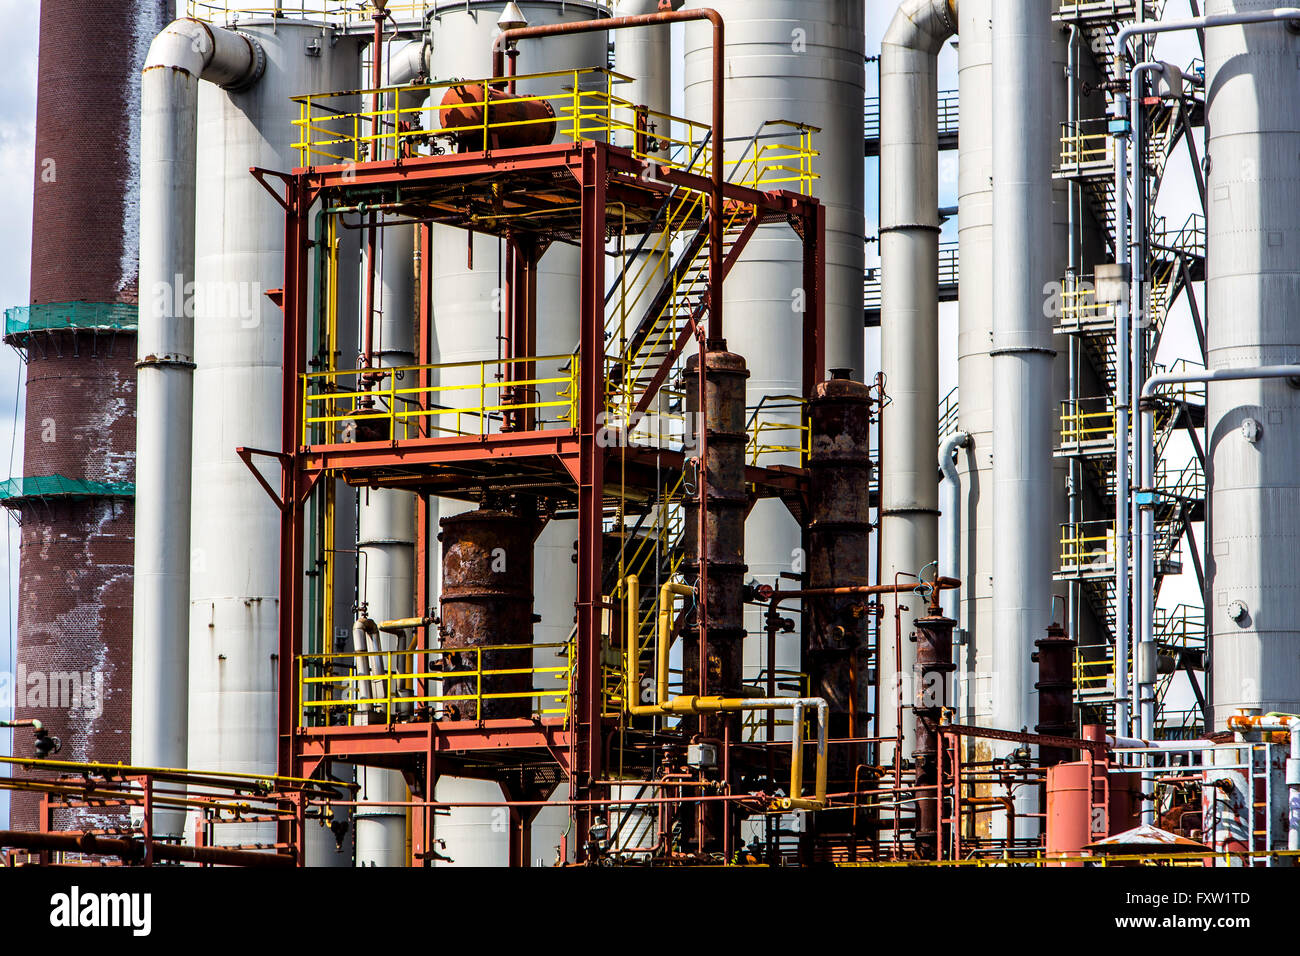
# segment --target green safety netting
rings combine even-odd
[[[20,335],[35,331],[72,330],[116,331],[135,331],[138,320],[138,307],[132,304],[80,302],[36,304],[11,308],[5,311],[4,334],[8,336]]]
[[[135,483],[79,480],[59,475],[11,478],[0,482],[0,501],[22,498],[55,497],[133,497],[135,492]]]

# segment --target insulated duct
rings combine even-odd
[[[246,89],[259,82],[266,65],[264,51],[252,37],[190,19],[172,22],[152,43],[143,72],[141,105],[140,296],[138,335],[137,489],[132,700],[132,764],[179,768],[187,765],[187,706],[190,557],[191,449],[194,363],[195,214],[198,111],[200,79],[230,89]],[[180,834],[181,814],[158,814],[159,833]]]
[[[938,488],[935,453],[938,424],[938,247],[940,230],[938,192],[937,57],[945,42],[957,33],[957,0],[904,0],[883,39],[881,59],[881,182],[880,245],[882,282],[881,362],[888,402],[882,413],[880,534],[882,538],[880,579],[885,583],[914,579],[938,559]],[[903,682],[912,677],[915,646],[903,639],[896,657],[893,637],[879,642],[878,734],[883,737],[902,736],[904,754],[911,754],[915,743],[910,720],[898,727],[897,702],[911,700]],[[924,611],[921,599],[901,602],[910,608],[902,612],[901,633],[908,636]]]
[[[998,541],[992,556],[993,596],[993,657],[992,726],[1015,731],[1037,723],[1031,661],[1034,643],[1052,620],[1055,525],[1054,503],[1059,498],[1054,476],[1053,440],[1055,343],[1052,323],[1045,308],[1045,290],[1060,278],[1056,255],[1052,175],[1058,138],[1055,92],[1062,83],[1053,73],[1054,35],[1052,4],[1037,0],[999,0],[993,11],[993,339],[990,353],[993,396],[993,519]],[[1033,812],[1037,794],[1027,787],[1017,801],[1020,812]]]

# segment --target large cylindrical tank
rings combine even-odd
[[[719,0],[711,5],[724,18],[727,48],[725,93],[727,156],[738,161],[761,125],[770,120],[792,120],[816,126],[814,171],[819,175],[811,190],[827,208],[826,269],[826,366],[850,368],[860,380],[863,369],[864,186],[862,140],[865,29],[863,5],[835,0]],[[800,394],[800,315],[791,308],[802,281],[801,242],[787,225],[760,228],[732,273],[726,289],[733,316],[745,316],[747,352],[752,369],[750,393]],[[691,22],[685,26],[685,115],[705,124],[710,118],[713,61],[712,30],[708,24]]]
[[[863,287],[865,218],[862,137],[865,33],[863,5],[835,0],[719,0],[711,5],[724,17],[727,43],[725,133],[728,157],[738,160],[765,121],[785,119],[817,125],[814,194],[827,206],[826,265],[826,367],[848,367],[860,381],[864,371]],[[760,226],[734,267],[725,286],[729,329],[743,322],[744,340],[733,340],[749,366],[748,405],[755,406],[766,396],[803,395],[800,290],[803,284],[801,243],[787,225]],[[799,526],[779,500],[757,501],[746,522],[746,557],[749,579],[779,587],[782,574],[806,571]],[[711,29],[707,23],[688,23],[685,28],[685,116],[707,124],[711,113],[713,54]],[[746,675],[753,677],[769,664],[790,675],[800,671],[800,656],[795,642],[779,642],[776,660],[768,663],[762,641],[746,657]],[[800,410],[779,406],[760,415],[767,424],[799,425]],[[763,465],[800,464],[798,454],[770,454],[759,460]],[[771,443],[796,446],[798,432],[771,432]],[[745,616],[750,633],[762,632],[762,614],[753,608]]]
[[[481,509],[441,519],[442,582],[441,587],[441,646],[465,651],[444,656],[443,666],[450,671],[524,671],[519,673],[461,678],[450,676],[444,679],[444,695],[467,698],[448,702],[444,707],[450,719],[475,720],[528,716],[534,708],[526,694],[532,687],[531,652],[517,647],[531,643],[533,618],[533,546],[539,529],[536,518],[492,509]],[[478,701],[478,695],[513,695]],[[500,651],[485,650],[498,644],[514,648]]]
[[[150,40],[171,20],[173,4],[159,0],[71,0],[40,5],[30,299],[34,324],[49,316],[41,308],[62,302],[65,331],[41,332],[7,341],[27,354],[27,383],[23,475],[29,479],[56,476],[118,484],[116,495],[11,503],[22,520],[15,667],[19,674],[76,674],[99,682],[100,692],[89,701],[53,703],[25,694],[16,700],[15,717],[40,719],[64,743],[60,759],[129,761],[130,724],[133,508],[128,485],[134,480],[135,342],[134,331],[92,331],[108,314],[137,302],[139,143],[139,75]],[[39,796],[14,793],[10,821],[15,829],[35,829]],[[20,734],[15,743],[17,753],[30,753],[29,735]],[[59,813],[55,827],[66,829],[73,814]],[[91,813],[76,817],[92,826]]]
[[[433,281],[434,323],[431,345],[435,363],[495,361],[498,357],[504,259],[498,239],[454,228],[434,226],[428,263]],[[434,0],[429,4],[430,74],[432,81],[485,78],[491,71],[491,49],[503,3],[498,0]],[[541,619],[534,628],[532,640],[540,644],[566,644],[575,621],[576,570],[570,560],[576,535],[576,521],[549,521],[537,540],[534,590],[538,597],[534,608]],[[578,342],[578,251],[558,243],[544,253],[538,268],[538,355],[572,353]],[[516,63],[518,74],[603,66],[607,63],[607,35],[601,32],[521,42]],[[507,859],[506,831],[475,823],[477,811],[470,807],[438,819],[438,833],[448,839],[447,853],[459,862],[498,865]],[[531,25],[583,20],[607,15],[605,5],[584,0],[530,0],[517,4]],[[500,794],[483,795],[485,785],[444,777],[438,784],[439,800],[493,800]],[[465,504],[442,498],[430,511],[431,529],[435,534],[438,520],[464,510]],[[556,92],[564,83],[559,77],[540,84],[519,83],[519,93]],[[443,371],[436,380],[443,385],[464,384],[470,374],[477,380],[478,368],[461,372]],[[567,659],[552,651],[538,651],[535,666],[558,667]],[[437,588],[437,549],[430,548],[431,586]],[[558,371],[557,363],[546,363],[538,372],[549,378]],[[544,810],[534,828],[535,833],[557,811]],[[436,129],[440,124],[434,116],[425,126]]]
[[[1300,325],[1292,316],[1300,284],[1300,183],[1295,160],[1300,153],[1300,104],[1295,95],[1300,38],[1281,23],[1214,29],[1206,32],[1207,166],[1207,239],[1206,292],[1208,365],[1212,370],[1292,363],[1300,356]],[[1211,694],[1216,727],[1242,707],[1295,713],[1300,707],[1300,589],[1296,585],[1300,545],[1300,390],[1287,380],[1221,383],[1209,386],[1207,417],[1207,476],[1210,500],[1207,619],[1211,644]],[[1252,11],[1276,6],[1262,0],[1209,0],[1206,14]]]
[[[1093,842],[1092,832],[1094,803],[1100,805],[1103,799],[1100,776],[1106,767],[1083,761],[1060,763],[1048,770],[1046,790],[1046,850],[1049,857],[1067,857],[1085,855],[1087,846]],[[1107,835],[1119,834],[1137,824],[1136,812],[1141,799],[1141,781],[1139,775],[1131,773],[1108,773],[1107,778]],[[1082,865],[1065,863],[1058,865],[1069,866]]]
[[[278,660],[279,513],[234,451],[237,447],[279,448],[283,315],[264,293],[283,285],[284,211],[247,172],[251,166],[285,170],[297,165],[294,94],[356,89],[361,81],[358,43],[321,26],[295,20],[241,22],[264,49],[268,65],[260,82],[248,92],[230,93],[205,82],[200,88],[198,130],[193,479],[190,645],[189,764],[193,768],[262,773],[276,769],[278,672],[291,663]],[[218,842],[244,842],[265,838],[265,827],[217,827]]]

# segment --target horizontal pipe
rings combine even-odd
[[[1273,22],[1292,21],[1300,25],[1300,7],[1283,7],[1267,10],[1209,15],[1183,19],[1131,24],[1120,31],[1117,37],[1115,48],[1119,53],[1115,58],[1115,79],[1122,79],[1125,66],[1125,56],[1128,42],[1135,37],[1191,30],[1202,30],[1219,27],[1246,25]]]
[[[66,852],[115,856],[125,861],[138,862],[145,858],[146,844],[136,840],[106,837],[91,833],[73,832],[35,832],[0,830],[0,846],[37,851]],[[153,843],[152,853],[155,860],[173,862],[248,867],[292,867],[296,865],[293,857],[282,854],[215,847],[201,847],[161,843]]]

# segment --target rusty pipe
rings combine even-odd
[[[136,840],[106,837],[86,832],[32,832],[0,830],[0,845],[29,850],[82,853],[86,854],[115,856],[127,861],[142,861],[145,856],[146,845]],[[293,857],[281,854],[216,847],[202,847],[161,843],[153,843],[152,850],[153,859],[176,862],[253,867],[291,867],[296,865]]]
[[[588,32],[599,32],[680,22],[706,20],[712,25],[713,45],[712,110],[710,129],[712,147],[710,216],[709,289],[709,338],[723,338],[723,307],[722,290],[723,258],[723,209],[725,122],[724,90],[725,72],[725,29],[722,15],[710,8],[696,8],[634,16],[522,27],[503,31],[494,39],[492,51],[492,74],[494,78],[507,77],[506,48],[524,39]]]

